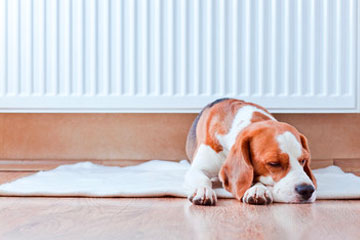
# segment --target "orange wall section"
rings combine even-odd
[[[146,160],[153,159],[178,160],[186,158],[184,147],[187,132],[196,114],[7,114],[0,114],[0,160],[88,160]],[[275,114],[276,119],[292,124],[308,138],[314,161],[339,164],[349,168],[360,167],[360,114]]]

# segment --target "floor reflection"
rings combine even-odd
[[[235,238],[248,239],[303,239],[313,226],[314,216],[314,211],[311,204],[302,205],[299,209],[292,204],[273,204],[266,206],[257,206],[244,204],[235,200],[229,201],[219,201],[217,206],[211,207],[196,206],[189,203],[185,204],[184,209],[185,218],[190,226],[196,239],[233,239]]]

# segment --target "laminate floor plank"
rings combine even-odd
[[[0,184],[1,184],[13,181],[19,178],[31,175],[35,173],[36,172],[20,171],[0,171]]]
[[[318,201],[313,204],[296,205],[292,204],[274,204],[267,206],[253,206],[244,204],[234,200],[220,200],[217,206],[211,207],[193,206],[186,199],[176,198],[112,198],[108,199],[96,198],[38,198],[0,197],[0,239],[24,239],[28,240],[37,239],[136,239],[343,239],[360,239],[360,201],[353,200],[341,201]]]
[[[360,239],[360,201],[356,200],[326,201],[317,201],[313,204],[274,204],[267,206],[254,206],[241,203],[235,200],[219,200],[217,206],[211,207],[193,206],[186,199],[178,198],[64,198],[0,197],[0,239],[52,240],[111,239],[230,239],[308,239],[339,239],[343,240],[352,239]],[[30,172],[0,172],[0,183],[8,182],[27,175],[34,174]]]

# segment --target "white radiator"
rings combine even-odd
[[[259,103],[275,112],[358,112],[357,84],[358,60],[358,0],[174,0],[0,0],[0,112],[194,112],[210,101],[220,97],[235,97]]]

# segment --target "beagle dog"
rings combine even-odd
[[[191,166],[185,177],[185,186],[188,192],[188,199],[195,205],[215,205],[217,200],[216,194],[212,188],[213,183],[220,180],[224,188],[231,193],[237,199],[249,204],[268,204],[272,202],[301,203],[310,203],[316,200],[316,181],[310,169],[310,154],[307,139],[292,126],[286,123],[277,121],[266,109],[258,105],[240,100],[224,98],[211,103],[202,110],[193,123],[187,138],[186,151]]]

